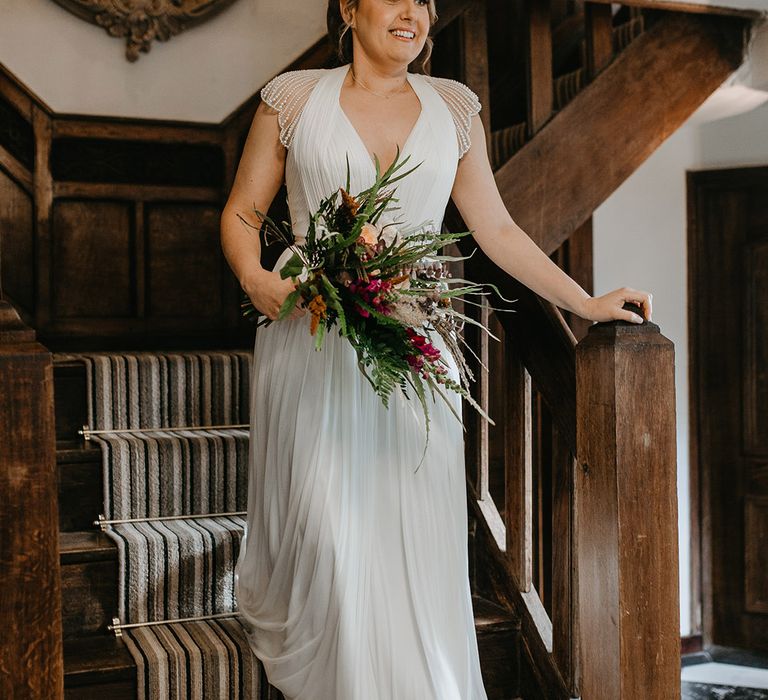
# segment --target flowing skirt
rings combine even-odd
[[[290,700],[487,700],[480,668],[468,577],[466,485],[462,426],[441,399],[428,399],[431,423],[428,451],[419,467],[425,440],[425,425],[419,401],[394,392],[387,410],[359,370],[354,349],[332,329],[326,337],[321,351],[315,351],[308,316],[276,322],[256,332],[251,392],[248,517],[235,572],[235,592],[252,651],[263,662],[269,681]],[[451,392],[448,397],[460,415],[461,399]],[[453,359],[448,355],[454,380],[458,377]],[[448,354],[438,337],[434,344]]]

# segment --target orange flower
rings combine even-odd
[[[308,303],[308,308],[311,314],[311,322],[310,329],[311,335],[315,335],[321,319],[325,318],[327,307],[322,296],[318,294]]]
[[[376,226],[370,223],[365,223],[362,228],[358,239],[358,243],[372,248],[376,246],[379,236],[379,232]]]
[[[342,199],[342,204],[349,212],[352,216],[356,215],[360,205],[354,197],[350,194],[343,188],[340,188]]]

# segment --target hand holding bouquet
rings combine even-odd
[[[333,327],[355,348],[360,369],[386,407],[396,387],[407,396],[407,385],[412,387],[421,404],[429,431],[427,391],[444,399],[456,418],[462,420],[444,394],[445,389],[459,393],[487,420],[492,422],[470,395],[469,384],[474,378],[459,345],[465,344],[460,332],[464,323],[475,324],[490,334],[487,328],[453,308],[452,299],[460,297],[469,304],[468,296],[485,296],[482,286],[449,276],[445,263],[462,258],[440,254],[441,249],[472,232],[439,233],[422,224],[409,230],[393,222],[384,225],[385,214],[395,209],[394,184],[416,168],[397,174],[409,158],[399,161],[399,155],[382,175],[377,158],[375,184],[353,197],[349,192],[349,168],[346,185],[322,201],[317,212],[311,216],[305,240],[297,244],[287,223],[280,227],[265,214],[256,211],[269,233],[284,241],[294,253],[280,270],[281,278],[292,278],[296,285],[283,304],[277,320],[287,317],[298,303],[310,312],[310,332],[314,337],[316,350],[321,350],[326,333]],[[432,333],[438,334],[456,362],[459,382],[450,376],[447,361],[432,341]],[[241,304],[246,317],[257,313],[248,298]],[[272,321],[264,316],[256,325],[266,325]]]

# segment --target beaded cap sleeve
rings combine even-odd
[[[464,84],[456,80],[431,76],[425,76],[445,101],[453,118],[456,128],[459,146],[459,159],[463,156],[471,145],[470,134],[471,118],[481,110],[481,104],[476,93]]]
[[[260,94],[262,100],[278,112],[278,122],[280,129],[280,141],[287,149],[291,145],[295,129],[303,109],[314,87],[326,71],[323,69],[305,69],[285,72],[276,76],[263,87]]]

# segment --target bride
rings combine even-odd
[[[485,700],[467,572],[467,511],[462,428],[441,402],[431,406],[431,440],[420,470],[414,471],[424,444],[424,422],[406,398],[398,394],[386,409],[358,369],[354,351],[347,341],[330,332],[321,351],[315,352],[305,310],[297,306],[289,317],[260,329],[255,337],[251,386],[251,420],[247,520],[235,572],[238,610],[254,654],[262,661],[269,681],[290,700]],[[478,97],[462,82],[407,72],[412,61],[423,66],[431,50],[430,28],[436,20],[435,0],[329,0],[328,32],[338,47],[341,64],[338,68],[292,71],[277,76],[263,90],[221,220],[221,248],[253,306],[273,320],[294,284],[279,275],[285,252],[272,270],[261,267],[259,239],[239,217],[259,227],[255,210],[266,212],[285,179],[293,232],[300,238],[319,202],[345,183],[348,160],[352,194],[368,188],[375,178],[374,154],[384,170],[396,157],[397,147],[419,167],[398,183],[399,217],[410,224],[431,220],[438,231],[451,197],[479,246],[502,269],[557,306],[593,321],[620,319],[640,323],[651,318],[651,294],[625,287],[593,298],[549,259],[511,218],[498,191],[488,159]],[[641,305],[643,318],[621,307],[627,300]],[[433,342],[451,360],[437,337]]]

